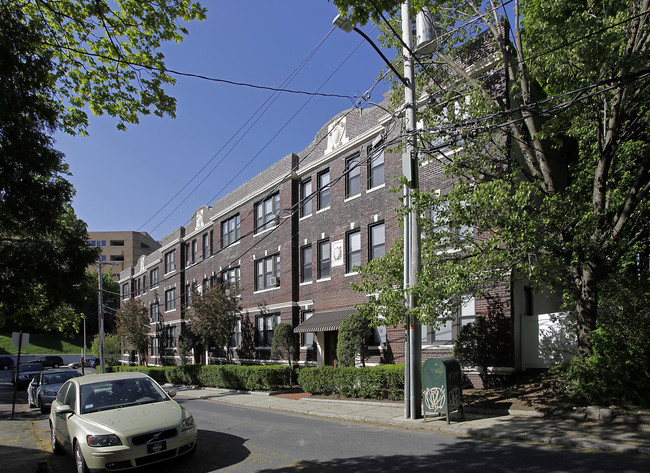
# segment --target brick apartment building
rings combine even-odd
[[[184,320],[192,287],[237,284],[241,296],[242,315],[230,348],[233,358],[239,363],[261,363],[269,360],[273,329],[280,322],[290,323],[300,335],[300,362],[329,365],[335,364],[337,335],[340,324],[367,296],[351,289],[350,284],[361,278],[352,268],[383,254],[403,234],[395,211],[400,193],[392,192],[402,171],[401,154],[393,144],[402,130],[400,119],[389,115],[382,106],[362,110],[349,109],[332,118],[318,133],[310,146],[297,154],[290,154],[215,203],[198,209],[187,226],[181,227],[163,238],[161,247],[150,254],[140,257],[136,265],[121,272],[119,280],[123,301],[133,297],[150,310],[152,342],[148,363],[160,363],[160,337],[165,336],[167,354],[178,363],[178,341],[184,330]],[[507,355],[497,370],[505,373],[546,365],[540,350],[540,328],[550,320],[549,314],[556,311],[557,301],[549,297],[534,297],[524,282],[513,277],[482,298],[468,298],[453,320],[436,330],[424,326],[422,332],[423,359],[450,353],[459,328],[479,315],[502,317]],[[378,327],[374,331],[369,364],[404,363],[404,331],[402,327]],[[445,192],[451,185],[436,160],[420,163],[420,187]],[[136,361],[135,355],[126,353],[123,361]],[[204,362],[200,353],[194,353],[195,362]],[[505,81],[505,75],[499,71],[499,80]]]

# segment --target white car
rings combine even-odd
[[[197,444],[197,429],[192,415],[169,396],[155,381],[145,374],[133,372],[91,375],[71,379],[63,385],[52,405],[50,415],[51,445],[55,453],[66,451],[74,455],[77,472],[82,473],[107,469],[112,471],[133,468],[166,460],[194,452]]]

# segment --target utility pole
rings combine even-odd
[[[100,354],[100,359],[101,373],[105,373],[105,358],[104,335],[104,323],[103,300],[103,291],[102,284],[103,280],[102,273],[102,266],[103,262],[100,260],[98,263],[98,319],[99,334]]]
[[[409,8],[411,3],[407,0],[401,6],[402,24],[402,34],[404,65],[404,71],[402,76],[373,42],[348,19],[338,15],[332,23],[346,32],[355,31],[370,43],[405,87],[405,130],[407,136],[402,160],[403,174],[408,182],[404,186],[404,204],[408,211],[404,218],[404,276],[403,287],[406,298],[406,309],[415,308],[418,302],[410,290],[416,286],[420,264],[420,235],[418,221],[412,207],[411,192],[419,187],[416,124],[416,101],[412,46],[412,34]],[[421,419],[421,325],[416,318],[409,316],[405,322],[404,418]]]
[[[417,306],[417,301],[411,290],[417,285],[418,275],[420,268],[420,233],[416,213],[413,208],[412,191],[417,189],[419,184],[416,127],[417,105],[415,91],[414,66],[414,59],[412,53],[412,27],[409,10],[410,2],[406,0],[401,6],[404,67],[404,76],[407,82],[404,89],[405,101],[405,120],[406,142],[405,151],[403,155],[403,169],[407,182],[404,187],[405,205],[408,211],[404,218],[404,288],[407,293],[406,304],[408,310]],[[415,316],[409,316],[406,322],[407,328],[405,366],[405,416],[415,420],[421,417],[421,325]]]

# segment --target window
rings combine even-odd
[[[160,346],[159,339],[158,337],[154,337],[153,339],[152,337],[152,343],[151,350],[152,356],[159,356],[159,348]]]
[[[122,299],[129,299],[129,283],[126,283],[122,285]]]
[[[175,310],[176,306],[176,297],[175,288],[172,288],[172,289],[165,291],[165,311],[170,311]]]
[[[281,322],[281,318],[280,314],[258,316],[256,319],[256,347],[271,347],[274,328]]]
[[[198,251],[198,243],[196,239],[194,239],[191,244],[191,260],[193,264],[197,259]]]
[[[255,290],[261,290],[279,286],[280,284],[280,255],[276,255],[256,261],[255,266]]]
[[[255,213],[256,217],[255,224],[255,231],[258,232],[271,228],[277,224],[276,217],[279,213],[280,209],[280,198],[278,193],[256,204],[256,208]]]
[[[241,339],[242,335],[241,330],[241,320],[238,320],[235,325],[231,338],[229,347],[233,347],[236,348],[241,346]]]
[[[240,236],[240,215],[238,214],[220,223],[221,225],[221,247],[223,248],[228,246],[239,240]]]
[[[318,210],[324,209],[330,206],[330,174],[329,169],[318,174]]]
[[[176,326],[167,326],[169,327],[165,327],[165,334],[164,332],[166,344],[166,348],[174,348],[177,346],[176,333]]]
[[[202,235],[202,245],[203,257],[204,259],[208,257],[211,253],[210,234],[206,233]]]
[[[87,245],[93,247],[105,247],[106,245],[106,240],[89,240],[88,242],[87,240]]]
[[[158,285],[159,281],[158,270],[158,268],[155,268],[150,271],[150,287],[154,287]]]
[[[142,293],[146,292],[146,287],[147,289],[146,282],[146,275],[143,275],[141,279],[142,280],[141,287],[141,291]]]
[[[150,305],[150,318],[152,322],[158,322],[159,320],[159,302],[155,302]]]
[[[165,272],[166,274],[171,272],[175,270],[176,268],[176,250],[173,250],[165,254]]]
[[[107,260],[106,255],[102,255],[101,254],[100,259],[102,262],[106,262]]]
[[[348,198],[360,194],[360,156],[356,155],[346,160],[346,198]]]
[[[301,333],[301,347],[311,348],[313,347],[314,339],[314,333],[307,332],[305,333]],[[307,311],[302,313],[302,318],[301,323],[306,321],[313,316],[313,311]]]
[[[368,165],[368,188],[370,189],[378,186],[384,184],[384,152],[383,148],[376,150],[369,148],[368,151],[370,161]]]
[[[238,290],[240,286],[240,267],[235,267],[237,268],[232,268],[225,270],[221,273],[221,277],[222,285],[225,289],[234,288]]]
[[[349,273],[353,272],[355,266],[361,266],[361,234],[359,230],[353,232],[347,233],[346,264],[346,272]]]
[[[301,282],[310,282],[312,279],[312,246],[310,245],[301,248]]]
[[[463,224],[457,224],[450,222],[449,213],[449,209],[450,203],[446,201],[441,201],[435,208],[431,210],[431,216],[434,232],[440,235],[440,243],[450,249],[458,249],[474,238],[474,227]],[[467,203],[463,201],[459,203],[461,207],[466,207]]]
[[[431,326],[422,326],[422,342],[429,344],[448,344],[452,342],[456,339],[461,328],[465,325],[475,320],[475,297],[464,296],[461,302],[461,306],[450,315],[445,323],[436,329]]]
[[[376,258],[385,256],[385,223],[382,223],[371,226],[369,230],[369,260]]]
[[[330,278],[330,264],[331,260],[330,251],[330,244],[329,240],[325,240],[318,243],[318,260],[317,275],[318,279]]]
[[[311,180],[301,182],[301,193],[300,191],[301,207],[300,216],[303,217],[311,215],[313,210],[312,201],[312,184]]]

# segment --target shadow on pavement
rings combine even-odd
[[[583,472],[587,473],[621,471],[647,471],[647,458],[626,457],[624,464],[628,469],[622,470],[620,456],[589,452],[579,452],[573,451],[568,456],[564,450],[542,446],[533,449],[529,445],[524,448],[510,442],[485,441],[478,443],[471,441],[465,441],[446,448],[435,454],[424,451],[421,455],[405,455],[363,456],[322,461],[304,460],[286,467],[258,470],[258,473],[322,472],[380,472],[385,473],[442,472],[446,473],[467,472],[502,472],[525,471],[529,473],[537,473],[557,471]]]

